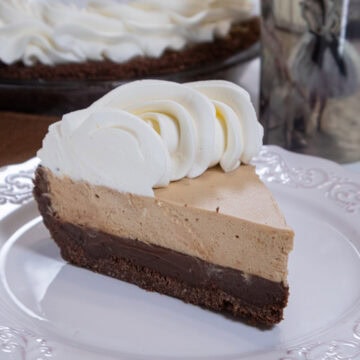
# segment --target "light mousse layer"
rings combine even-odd
[[[154,198],[119,192],[102,186],[94,186],[82,181],[74,181],[67,177],[57,177],[48,169],[44,168],[50,191],[52,209],[62,221],[90,228],[120,237],[137,240],[193,256],[210,263],[242,271],[246,274],[259,276],[269,280],[286,284],[288,254],[293,246],[293,232],[287,225],[270,192],[258,178],[253,167],[245,165],[230,173],[223,173],[218,167],[212,168],[196,179],[184,179],[173,183],[166,188],[156,189]]]

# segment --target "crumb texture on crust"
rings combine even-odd
[[[143,244],[137,247],[141,242],[135,240],[125,239],[81,226],[63,222],[52,208],[48,184],[46,180],[46,173],[39,168],[37,172],[35,181],[34,194],[45,223],[53,238],[60,248],[63,258],[73,264],[106,275],[135,284],[144,289],[161,293],[175,297],[189,303],[202,306],[209,309],[222,312],[244,320],[252,324],[270,326],[281,321],[288,297],[288,286],[254,276],[249,276],[239,271],[205,263],[199,259],[151,245]],[[148,258],[143,256],[145,248],[150,249]],[[173,259],[184,261],[182,266],[173,266],[181,263]],[[183,269],[196,269],[191,274]],[[158,251],[162,252],[159,257]],[[226,281],[230,278],[231,282]]]
[[[254,325],[269,326],[279,323],[283,318],[283,308],[287,305],[288,289],[284,287],[282,294],[262,293],[263,298],[268,300],[267,304],[257,305],[255,297],[253,302],[243,300],[241,296],[234,296],[222,290],[215,285],[204,287],[191,285],[174,277],[160,273],[146,266],[141,266],[130,260],[123,257],[115,256],[99,259],[91,257],[83,248],[74,242],[72,237],[68,237],[61,227],[55,231],[56,224],[53,231],[57,239],[57,243],[61,250],[62,257],[67,261],[75,265],[134,284],[146,290],[157,292],[177,298],[192,304],[233,316]]]

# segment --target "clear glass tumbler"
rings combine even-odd
[[[260,102],[260,117],[265,129],[265,143],[276,144],[298,152],[325,157],[342,163],[360,160],[360,0],[262,0],[262,56]]]

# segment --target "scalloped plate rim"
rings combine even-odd
[[[341,165],[329,160],[312,156],[299,154],[288,151],[276,146],[264,146],[263,151],[267,154],[277,154],[287,163],[288,159],[294,160],[297,164],[289,167],[290,171],[299,169],[306,171],[311,170],[313,166],[335,176],[338,183],[342,181],[351,182],[360,187],[360,175],[344,169]],[[295,360],[300,359],[320,359],[320,357],[311,357],[311,351],[316,350],[322,346],[326,347],[328,356],[332,351],[336,356],[336,350],[332,349],[339,345],[335,342],[338,340],[332,340],[328,343],[322,341],[320,334],[319,338],[307,344],[293,342],[288,349],[281,348],[284,344],[279,348],[266,351],[261,351],[254,353],[248,355],[255,359],[264,359],[271,354],[275,355],[279,359]],[[353,335],[341,343],[349,347],[358,348],[360,355],[360,310],[358,314],[359,319],[353,319],[352,327],[353,329]],[[48,350],[46,357],[39,357],[39,359],[51,358],[51,350],[46,341],[26,329],[14,329],[19,332],[24,331],[29,338],[36,339],[37,343],[40,344],[43,355]],[[0,168],[0,174],[10,172],[15,168],[21,168],[29,164],[36,164],[38,160],[34,158],[23,163],[11,165]],[[286,186],[280,181],[274,181],[264,178],[265,183],[271,183],[277,186]],[[252,162],[261,168],[261,156]],[[314,186],[313,189],[319,190],[323,191],[322,183],[320,187]],[[6,325],[0,324],[0,336],[2,330]],[[11,211],[5,219],[13,215]],[[1,335],[0,337],[0,356],[1,354]],[[350,359],[355,358],[350,356],[343,359]],[[305,163],[305,167],[297,166]],[[20,205],[12,211],[18,210]],[[25,207],[31,206],[29,202]],[[360,197],[357,201],[360,202]]]

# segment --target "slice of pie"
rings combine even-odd
[[[145,289],[176,297],[190,303],[233,315],[258,325],[271,325],[281,321],[288,297],[287,270],[288,255],[293,245],[293,235],[270,192],[257,176],[253,166],[239,164],[239,160],[249,158],[257,152],[262,135],[246,93],[235,85],[221,81],[212,81],[182,85],[160,81],[149,80],[132,83],[119,88],[84,110],[64,116],[63,120],[51,127],[39,155],[42,161],[36,172],[34,194],[45,223],[53,238],[60,248],[63,258],[73,264],[135,284]],[[215,136],[200,136],[202,116],[209,121],[205,128]],[[233,135],[236,118],[242,133]],[[193,125],[192,130],[184,125]]]

